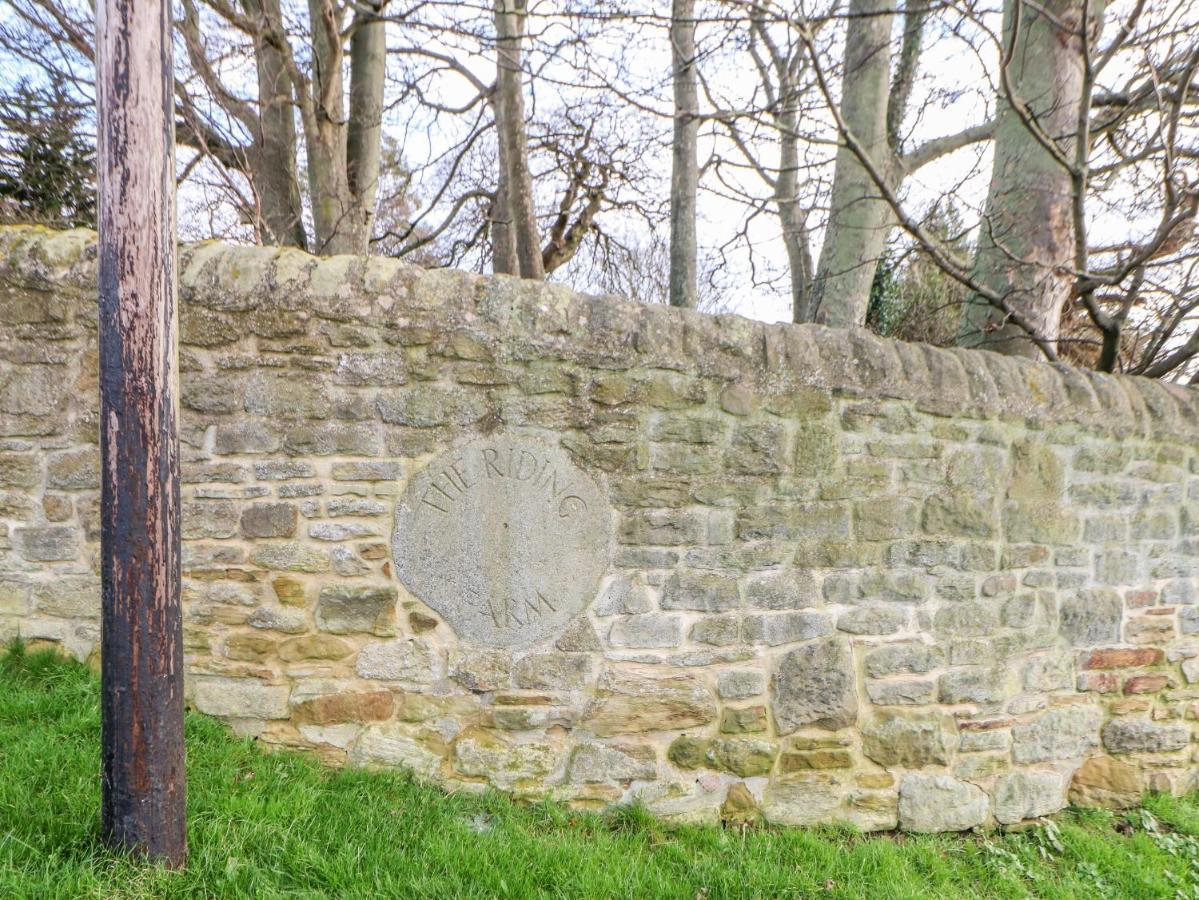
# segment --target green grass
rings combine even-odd
[[[15,648],[0,658],[0,897],[538,897],[702,898],[799,897],[886,898],[962,897],[1199,898],[1199,799],[1150,798],[1146,808],[1127,815],[1070,811],[1048,826],[1002,836],[864,836],[837,830],[667,828],[636,809],[603,816],[579,814],[557,804],[520,805],[497,795],[449,795],[396,774],[330,770],[294,754],[264,754],[250,742],[233,738],[218,722],[194,715],[187,720],[191,865],[181,874],[138,864],[104,850],[98,842],[98,685],[81,665]]]

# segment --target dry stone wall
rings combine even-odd
[[[931,831],[1014,824],[1074,803],[1126,805],[1146,789],[1193,789],[1199,666],[1199,395],[1197,391],[967,351],[944,351],[816,327],[765,324],[577,295],[560,287],[413,268],[395,262],[209,244],[184,248],[180,269],[185,640],[190,703],[270,745],[308,749],[335,763],[407,767],[425,779],[599,806],[637,800],[666,818],[852,823],[862,828]],[[0,232],[0,636],[53,643],[84,659],[98,653],[98,482],[94,235],[11,228]]]

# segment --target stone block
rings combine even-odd
[[[990,802],[986,793],[976,785],[947,776],[911,773],[906,775],[901,783],[898,808],[899,824],[903,830],[918,833],[932,833],[970,830],[986,823],[990,810]]]
[[[321,588],[315,612],[317,626],[320,630],[336,634],[367,633],[383,633],[389,630],[394,622],[397,591],[394,585],[363,585],[330,583]]]
[[[607,669],[600,675],[594,700],[588,709],[583,725],[599,736],[659,731],[679,731],[704,725],[716,720],[715,701],[707,687],[697,678],[687,675],[655,677],[630,671]]]
[[[707,612],[720,612],[738,608],[741,602],[737,580],[731,577],[683,570],[672,574],[663,589],[661,607],[667,610],[693,610]]]
[[[679,616],[649,613],[647,614],[620,617],[613,621],[608,634],[608,645],[615,648],[649,649],[678,647],[681,642],[682,632]]]
[[[299,725],[331,725],[347,723],[362,723],[385,720],[391,717],[393,706],[393,696],[388,690],[344,692],[307,697],[294,703],[291,709],[293,721]]]
[[[593,607],[594,613],[599,616],[626,615],[634,615],[649,612],[652,608],[652,602],[646,587],[637,579],[625,576],[617,576],[601,592]]]
[[[815,611],[797,611],[749,615],[745,617],[743,624],[743,638],[746,643],[770,646],[777,646],[827,636],[833,633],[832,619],[829,614]]]
[[[1088,704],[1080,704],[1054,708],[1012,728],[1013,758],[1017,764],[1023,764],[1082,758],[1098,747],[1100,726],[1104,715],[1098,707]]]
[[[761,695],[765,690],[765,676],[762,672],[754,670],[729,670],[720,672],[717,677],[717,693],[720,698],[727,700],[736,700]]]
[[[442,666],[439,654],[430,643],[422,639],[408,639],[368,644],[361,649],[357,657],[356,671],[359,676],[370,679],[425,684],[431,683],[441,677]]]
[[[1141,771],[1126,763],[1108,756],[1097,756],[1087,759],[1074,775],[1069,790],[1069,800],[1072,805],[1083,807],[1100,807],[1112,809],[1125,809],[1138,806],[1147,787]]]
[[[35,488],[41,480],[41,467],[36,453],[8,452],[0,452],[0,487],[17,488]]]
[[[745,582],[745,595],[748,606],[755,609],[770,610],[784,610],[799,609],[816,605],[820,600],[811,572],[783,569],[750,576]]]
[[[280,643],[277,650],[279,658],[286,662],[315,661],[333,661],[343,659],[352,654],[353,648],[344,641],[329,635],[314,634],[285,640]]]
[[[586,686],[592,671],[592,661],[583,655],[551,652],[530,654],[518,660],[513,671],[513,684],[519,689],[551,691],[580,690]]]
[[[779,734],[789,734],[804,725],[815,725],[833,729],[847,727],[856,722],[858,705],[852,655],[847,642],[837,639],[825,639],[804,645],[788,652],[780,658],[771,680],[771,704]]]
[[[265,630],[272,630],[290,634],[301,634],[308,630],[309,625],[306,614],[302,609],[263,606],[253,611],[247,619],[247,623],[253,627]]]
[[[880,711],[862,727],[863,754],[885,767],[897,766],[909,769],[921,768],[932,765],[947,766],[958,743],[955,725],[951,716],[941,713],[902,713],[894,711]]]
[[[836,624],[837,630],[857,635],[867,635],[878,636],[895,634],[904,628],[907,623],[908,615],[905,609],[895,607],[871,606],[862,606],[847,611],[839,616]]]
[[[567,768],[567,780],[574,784],[598,784],[615,782],[624,783],[640,780],[653,780],[657,775],[657,757],[652,747],[643,745],[590,743],[579,744],[571,754]]]
[[[183,540],[221,539],[232,537],[237,531],[239,515],[239,508],[237,504],[229,501],[213,500],[192,500],[181,503],[181,531]]]
[[[101,594],[101,583],[98,577],[91,575],[62,575],[47,581],[35,582],[32,593],[35,606],[39,611],[55,616],[78,619],[96,619],[100,616]]]
[[[477,421],[484,416],[488,408],[485,398],[478,394],[457,388],[444,388],[431,385],[421,385],[402,388],[380,394],[377,401],[379,416],[385,423],[421,427],[448,425],[467,425]]]
[[[720,732],[727,734],[742,734],[766,732],[768,724],[767,710],[764,705],[738,708],[726,707],[722,710],[720,722]]]
[[[20,527],[13,529],[14,543],[18,553],[24,559],[31,562],[46,562],[76,560],[79,550],[79,531],[72,526],[54,525],[56,526]]]
[[[46,483],[48,488],[65,491],[96,490],[100,488],[100,450],[96,445],[48,454],[46,465]]]
[[[895,674],[925,674],[944,664],[944,653],[936,646],[918,643],[898,643],[885,645],[866,654],[865,659],[866,672],[873,679]]]
[[[433,778],[441,768],[443,757],[437,746],[441,739],[434,736],[423,737],[413,733],[411,727],[400,723],[384,723],[366,727],[350,749],[349,760],[358,765],[398,766],[411,771],[422,778]]]
[[[241,513],[240,526],[243,536],[249,539],[262,538],[282,538],[294,536],[299,513],[293,504],[284,502],[261,502],[251,504]]]
[[[265,544],[255,547],[251,558],[254,564],[266,569],[307,573],[323,573],[330,570],[330,556],[324,551],[311,548],[301,543],[288,542]]]
[[[1060,606],[1060,635],[1075,647],[1082,647],[1119,642],[1121,625],[1124,610],[1122,599],[1115,591],[1104,589],[1095,589],[1078,593],[1062,600]]]
[[[1109,722],[1102,728],[1102,738],[1104,746],[1113,753],[1157,753],[1181,750],[1190,744],[1190,728],[1183,724],[1170,724],[1135,718],[1119,718]]]
[[[465,775],[485,779],[498,788],[509,790],[542,785],[548,777],[564,765],[565,752],[560,748],[547,742],[512,742],[495,734],[477,729],[469,729],[455,740],[452,750],[452,761],[455,769]]]
[[[956,669],[941,675],[938,680],[939,701],[950,704],[965,703],[984,704],[997,703],[1009,697],[1008,674],[1004,668]]]
[[[1025,820],[1039,818],[1059,812],[1066,805],[1066,787],[1062,775],[1053,771],[1032,770],[1010,773],[999,778],[993,792],[993,815],[1000,824],[1011,825]]]
[[[268,720],[288,718],[290,713],[288,702],[291,690],[288,685],[275,685],[247,678],[202,677],[196,679],[193,688],[193,703],[199,711],[216,717],[239,719],[243,718]]]

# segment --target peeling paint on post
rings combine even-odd
[[[99,319],[102,479],[102,829],[109,843],[181,868],[187,856],[183,727],[183,662],[180,607],[178,450],[176,431],[177,384],[173,113],[170,5],[162,0],[103,0],[97,6],[98,165],[99,187]]]

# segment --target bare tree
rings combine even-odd
[[[1198,43],[1194,40],[1195,8],[1187,1],[1160,9],[1134,0],[1110,38],[1102,40],[1102,9],[1085,4],[1047,5],[1010,0],[999,36],[977,21],[999,49],[995,80],[1000,101],[1000,129],[975,265],[931,233],[901,200],[885,172],[831,103],[840,139],[854,155],[911,240],[971,293],[963,340],[1007,353],[1071,359],[1109,371],[1119,369],[1158,378],[1193,379],[1199,348],[1199,309],[1194,222],[1199,205],[1199,142]],[[821,92],[831,101],[830,79],[813,52]],[[1097,223],[1120,237],[1107,242],[1091,238]],[[1070,326],[1064,339],[1062,320]]]
[[[670,305],[692,308],[697,307],[697,254],[698,130],[699,125],[698,83],[696,73],[696,38],[695,0],[673,0],[670,33],[674,108],[670,202]]]
[[[1074,206],[1071,167],[1079,152],[1074,144],[1088,137],[1078,131],[1079,119],[1084,113],[1084,58],[1102,26],[1102,2],[1093,5],[1075,0],[1048,0],[1034,5],[1023,0],[1008,0],[1004,7],[1003,50],[1000,66],[999,114],[994,143],[994,163],[973,271],[975,280],[1009,299],[1041,338],[1056,345],[1063,311],[1072,289]],[[978,293],[969,296],[962,326],[963,342],[1018,355],[1041,357],[1041,351],[1005,313]]]
[[[379,172],[385,66],[385,10],[382,4],[343,5],[335,0],[311,0],[303,28],[273,0],[183,0],[176,26],[185,54],[176,71],[176,133],[180,144],[227,172],[227,194],[259,240],[307,247],[318,253],[365,252],[371,235]],[[91,92],[92,24],[90,13],[58,0],[14,0],[12,7],[18,25],[0,32],[0,47],[41,69],[50,83],[67,82]],[[250,60],[254,73],[252,85],[242,82],[230,60]],[[37,52],[42,43],[61,48],[56,56]],[[299,159],[307,169],[307,192],[300,183]],[[310,236],[305,224],[305,192],[313,229]],[[348,61],[349,90],[342,75]]]
[[[522,49],[527,14],[526,0],[495,0],[495,19],[497,74],[494,92],[494,108],[499,150],[499,173],[493,215],[494,271],[537,280],[544,280],[545,272],[539,242],[530,169],[523,90]]]

